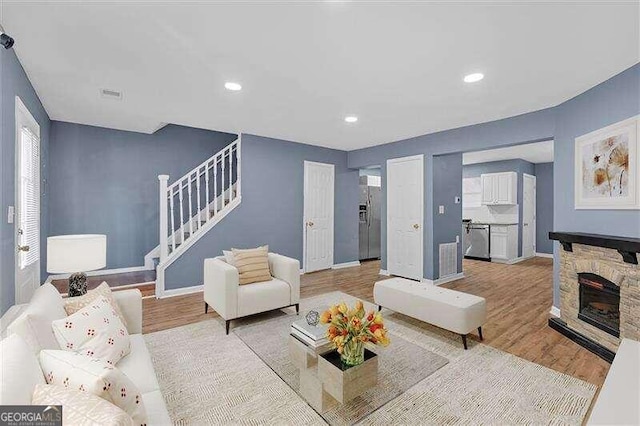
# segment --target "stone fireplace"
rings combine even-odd
[[[560,319],[551,319],[549,325],[606,359],[611,361],[623,337],[640,341],[640,269],[636,255],[640,250],[640,240],[609,236],[573,233],[550,233],[550,238],[561,242],[563,247],[560,254]]]

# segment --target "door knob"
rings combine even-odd
[[[306,224],[310,227],[311,227],[315,224],[314,223],[310,221]]]
[[[18,245],[18,251],[21,251],[28,252],[30,248],[30,246],[26,245],[27,246],[22,246]]]
[[[415,229],[419,229],[420,225],[419,227],[419,224],[414,224],[413,227]]]

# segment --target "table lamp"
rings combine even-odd
[[[106,267],[106,235],[90,234],[82,235],[66,235],[47,237],[47,272],[52,273],[72,273],[69,279],[68,294],[69,297],[80,296],[87,292],[86,274],[83,272],[97,270]]]

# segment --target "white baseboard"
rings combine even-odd
[[[100,270],[85,272],[87,276],[95,276],[115,274],[144,271],[150,270],[144,266],[138,266],[136,267],[121,268]],[[49,283],[53,280],[68,279],[72,274],[59,274],[57,275],[49,275],[44,283]]]
[[[463,272],[459,273],[440,278],[432,281],[433,284],[437,286],[446,283],[458,280],[464,278],[465,276]]]
[[[196,285],[198,286],[185,287],[181,288],[164,290],[163,295],[157,298],[163,298],[172,297],[189,294],[195,293],[203,291],[203,285]]]
[[[390,276],[390,272],[389,274],[388,270],[384,269],[380,269],[379,274],[379,275]]]
[[[360,261],[350,261],[352,262],[347,262],[336,264],[333,265],[331,269],[340,269],[358,266],[360,266]]]
[[[304,268],[303,270],[302,267],[299,271],[300,275],[306,274],[305,273]]]
[[[544,253],[536,252],[535,255],[537,257],[549,258],[553,258],[554,257],[552,253]]]
[[[523,261],[531,259],[535,257],[535,255],[533,256],[524,257],[524,256],[509,260],[504,263],[506,263],[510,265],[522,262]]]
[[[464,278],[464,273],[459,273],[446,277],[441,278],[434,280],[423,278],[422,277],[421,282],[426,284],[438,286],[442,284]]]
[[[555,306],[552,306],[550,312],[550,314],[556,317],[560,318],[561,316],[561,312],[559,308]]]

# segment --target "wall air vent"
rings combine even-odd
[[[117,100],[121,100],[122,98],[122,92],[114,90],[108,89],[101,89],[100,91],[103,98],[113,99]]]

